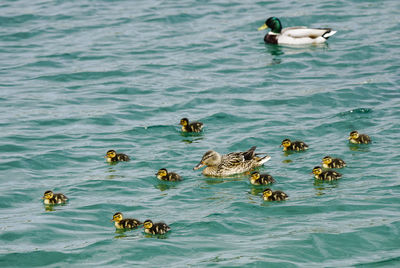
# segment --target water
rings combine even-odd
[[[174,267],[201,266],[295,267],[382,266],[391,267],[400,265],[400,217],[399,145],[400,121],[398,1],[241,1],[1,1],[0,6],[0,102],[0,148],[2,153],[0,191],[0,266],[5,267],[47,266],[51,267],[168,266]],[[261,200],[262,187],[250,186],[246,176],[223,179],[205,177],[192,169],[207,150],[213,149],[221,153],[246,150],[255,144],[258,152],[268,152],[272,158],[260,171],[270,173],[277,181],[272,189],[285,191],[291,198],[286,202],[266,203]],[[331,27],[339,31],[324,46],[294,47],[265,46],[263,39],[265,32],[256,31],[270,15],[280,17],[284,26]],[[165,237],[147,237],[141,229],[117,233],[110,220],[116,211],[141,220],[165,221],[173,230]],[[330,183],[315,183],[310,171],[327,154],[343,158],[348,164],[341,181]],[[70,199],[69,204],[46,210],[40,198],[49,189],[66,194]],[[285,155],[278,146],[284,138],[304,140],[311,148],[306,152]],[[205,132],[195,135],[181,134],[178,122],[183,117],[204,122]],[[162,167],[180,173],[185,180],[177,183],[162,183],[153,175]],[[350,146],[346,140],[349,132],[355,130],[371,135],[372,145]],[[107,165],[103,157],[110,148],[130,155],[132,162]]]

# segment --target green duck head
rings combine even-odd
[[[275,17],[270,17],[264,22],[266,23],[257,29],[259,30],[263,30],[269,28],[271,29],[271,32],[276,33],[281,33],[282,27],[281,23],[279,19]]]

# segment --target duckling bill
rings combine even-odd
[[[322,160],[323,167],[326,168],[342,168],[346,166],[346,164],[342,159],[338,158],[333,158],[330,156],[325,156]]]
[[[159,180],[168,181],[179,181],[181,180],[181,176],[176,173],[172,172],[168,172],[167,169],[163,168],[162,168],[155,174]]]
[[[249,179],[251,184],[256,185],[265,185],[275,183],[275,181],[271,175],[267,174],[261,174],[257,171],[252,173]]]
[[[134,229],[143,224],[138,220],[130,218],[125,219],[123,218],[123,214],[120,212],[118,212],[113,215],[113,219],[110,221],[114,221],[114,224],[117,229]]]
[[[60,193],[54,193],[50,190],[45,192],[42,198],[44,200],[44,204],[48,205],[53,204],[63,204],[67,202],[68,200],[68,199],[64,194]]]
[[[284,139],[281,144],[281,148],[283,145],[283,151],[303,151],[308,149],[308,145],[305,143],[301,141],[292,141],[289,139]]]
[[[130,159],[128,155],[122,153],[118,153],[114,150],[108,150],[105,157],[107,162],[111,163],[112,162],[129,161]]]
[[[144,228],[144,232],[148,234],[157,235],[161,235],[166,233],[172,229],[166,224],[162,222],[154,223],[150,220],[146,220],[143,224]]]
[[[342,176],[343,175],[338,172],[332,170],[324,171],[323,171],[321,167],[317,166],[315,167],[314,167],[312,172],[314,175],[315,179],[326,181],[331,181],[340,179]]]
[[[181,128],[183,132],[201,132],[203,127],[203,123],[198,121],[192,122],[190,123],[188,119],[189,118],[182,118],[180,121],[180,125],[182,125],[182,128]]]
[[[357,144],[369,144],[371,141],[370,137],[368,135],[364,134],[359,134],[358,131],[352,131],[349,136],[348,141],[349,139],[350,143]]]
[[[286,200],[289,196],[285,193],[281,191],[272,191],[272,190],[268,188],[263,191],[263,200],[266,201],[281,201]]]

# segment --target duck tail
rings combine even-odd
[[[255,155],[254,151],[256,150],[256,146],[251,147],[248,151],[247,151],[243,153],[243,154],[245,160],[249,160],[253,158]]]
[[[331,29],[327,29],[327,32],[322,35],[323,38],[327,39],[331,36],[335,34],[337,31],[332,31]]]
[[[262,165],[271,159],[271,156],[267,155],[258,159],[258,164],[261,166]]]

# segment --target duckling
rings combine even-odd
[[[260,31],[269,28],[272,30],[265,35],[264,39],[265,43],[277,44],[294,45],[316,44],[320,43],[324,43],[330,36],[334,35],[338,31],[334,31],[330,28],[308,28],[303,26],[291,27],[286,28],[282,29],[282,25],[279,19],[275,17],[269,17],[262,26],[257,29]]]
[[[163,168],[162,168],[155,174],[159,180],[168,181],[179,181],[181,180],[181,176],[176,173],[172,172],[168,172],[167,169]]]
[[[289,196],[285,193],[281,191],[272,191],[272,190],[268,188],[263,191],[263,200],[266,201],[281,201],[286,200]]]
[[[114,221],[114,224],[117,229],[134,229],[141,225],[143,223],[138,220],[129,218],[127,219],[123,219],[123,214],[120,212],[118,212],[113,215],[113,219],[110,221]]]
[[[273,183],[275,183],[275,181],[271,175],[267,174],[260,174],[260,173],[256,171],[252,173],[249,179],[251,184],[256,185],[265,185]]]
[[[51,204],[62,204],[66,203],[68,199],[64,194],[60,193],[54,193],[50,190],[45,192],[42,198],[44,200],[44,204],[48,205]]]
[[[293,142],[289,139],[284,139],[282,142],[280,147],[284,146],[283,147],[283,151],[302,151],[308,149],[308,145],[301,141],[293,141]]]
[[[166,224],[162,222],[157,223],[153,223],[152,221],[148,219],[143,224],[144,228],[144,232],[150,234],[154,235],[159,234],[164,234],[171,230],[171,228]]]
[[[256,146],[252,146],[248,151],[244,152],[232,152],[222,156],[218,153],[212,150],[206,152],[203,156],[201,160],[193,169],[196,170],[204,166],[207,166],[202,173],[208,176],[228,176],[243,173],[251,170],[262,165],[272,158],[268,155],[261,157],[257,156],[260,155],[255,153]]]
[[[369,136],[365,134],[359,134],[358,131],[352,131],[350,134],[348,139],[351,143],[356,144],[367,144],[371,142],[371,140]]]
[[[203,127],[203,123],[201,122],[191,122],[190,124],[188,118],[182,118],[180,121],[180,125],[182,125],[182,131],[185,132],[201,132]]]
[[[327,181],[331,181],[340,179],[342,176],[343,175],[335,171],[330,170],[326,171],[323,171],[321,167],[317,166],[315,167],[314,167],[312,172],[314,175],[315,179]]]
[[[325,156],[322,160],[323,167],[326,168],[342,168],[346,166],[346,163],[341,159],[337,158],[333,158],[330,156]]]
[[[109,162],[114,162],[125,161],[129,161],[130,159],[128,155],[120,153],[118,153],[114,150],[108,150],[105,157],[108,163]]]

